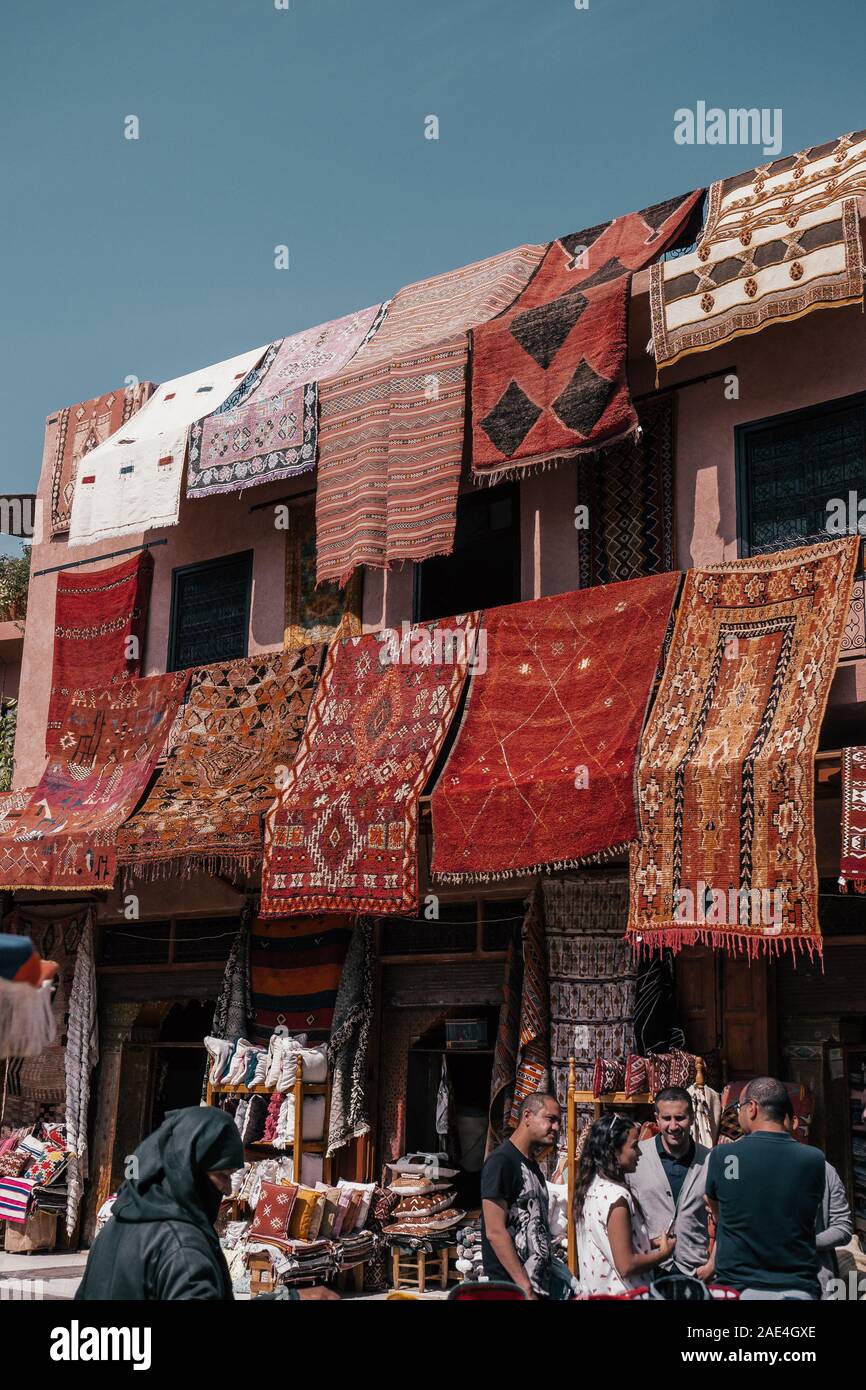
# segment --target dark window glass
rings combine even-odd
[[[435,954],[464,951],[471,952],[475,949],[477,912],[475,903],[457,903],[439,902],[440,920],[417,919],[412,921],[387,919],[382,922],[380,949],[382,955]]]
[[[169,959],[170,922],[144,923],[132,921],[121,925],[109,927],[104,931],[101,960],[102,965],[165,964]]]
[[[231,918],[213,918],[215,919],[177,920],[175,930],[174,958],[176,962],[198,962],[227,959],[231,945],[239,926],[239,921]]]
[[[247,652],[253,552],[248,552],[174,570],[168,670],[178,670],[223,660],[246,656]]]
[[[847,506],[851,490],[860,498],[866,497],[866,397],[859,396],[738,428],[737,435],[738,473],[738,525],[741,554],[747,555],[787,548],[827,534],[828,503],[840,498]]]
[[[519,491],[516,484],[510,483],[465,494],[458,499],[454,549],[452,555],[432,557],[415,567],[414,621],[430,621],[480,608],[496,607],[518,601],[520,596],[520,558]]]
[[[520,926],[526,915],[525,899],[520,898],[512,900],[485,902],[482,935],[482,945],[484,950],[503,951],[507,949],[515,931],[519,932]]]

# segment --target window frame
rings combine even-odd
[[[249,653],[249,637],[252,601],[254,557],[254,550],[250,548],[243,551],[215,557],[209,560],[172,567],[171,602],[166,668],[167,673],[187,668],[177,663],[177,650],[179,631],[179,590],[184,577],[193,573],[216,569],[232,562],[245,561],[247,566],[247,584],[244,611],[244,650],[235,657],[214,658],[220,660],[245,659]]]
[[[522,597],[522,567],[521,494],[520,479],[506,479],[502,483],[489,487],[485,486],[464,491],[457,496],[457,507],[459,511],[461,503],[479,507],[490,503],[491,497],[499,487],[503,489],[501,496],[508,495],[512,503],[512,517],[510,529],[512,541],[512,585],[515,596],[508,603],[520,602]],[[412,593],[412,624],[441,621],[450,614],[438,619],[424,619],[420,618],[422,594],[422,562],[414,563]],[[452,559],[455,552],[453,548],[449,556],[430,558]],[[466,607],[456,609],[455,612],[466,612]]]

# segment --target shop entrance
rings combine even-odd
[[[409,1049],[406,1097],[406,1151],[447,1152],[461,1175],[456,1179],[458,1206],[468,1210],[480,1204],[480,1173],[483,1163],[487,1131],[494,1044],[498,1017],[496,1008],[454,1008],[424,1032]],[[447,1124],[447,1134],[437,1132],[437,1116],[440,1130]]]
[[[200,1104],[203,1077],[207,1058],[202,1038],[210,1034],[216,1001],[186,1000],[173,1004],[164,1020],[157,1039],[152,1044],[151,1088],[149,1123],[144,1133],[150,1133],[160,1125],[169,1111]]]

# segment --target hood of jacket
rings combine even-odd
[[[220,1194],[207,1177],[207,1172],[238,1169],[244,1162],[244,1153],[241,1138],[231,1116],[212,1106],[196,1106],[169,1112],[161,1126],[144,1140],[135,1151],[136,1175],[122,1185],[112,1211],[113,1218],[122,1222],[150,1222],[181,1221],[198,1226],[216,1241],[213,1223],[219,1206]]]

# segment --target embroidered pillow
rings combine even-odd
[[[338,1188],[346,1187],[358,1191],[362,1197],[355,1229],[362,1229],[366,1225],[374,1195],[376,1184],[355,1182],[341,1178],[338,1181]]]
[[[249,1241],[287,1240],[298,1188],[291,1185],[263,1181],[249,1234]]]
[[[25,1152],[14,1150],[0,1155],[0,1178],[16,1178],[22,1176],[24,1170],[31,1162],[30,1156]]]
[[[340,1187],[331,1187],[324,1183],[316,1182],[316,1189],[323,1196],[321,1223],[319,1229],[319,1236],[325,1238],[331,1238],[334,1233],[334,1224],[338,1214],[341,1191]]]
[[[300,1186],[296,1190],[296,1198],[289,1225],[289,1235],[294,1239],[307,1241],[315,1238],[309,1233],[314,1223],[317,1232],[321,1222],[322,1214],[321,1210],[324,1200],[323,1194],[312,1189]]]
[[[647,1059],[637,1054],[629,1054],[626,1063],[624,1086],[625,1095],[630,1097],[642,1093],[646,1093],[649,1087]]]
[[[625,1079],[625,1059],[608,1059],[598,1057],[595,1062],[592,1088],[595,1097],[623,1090]]]

